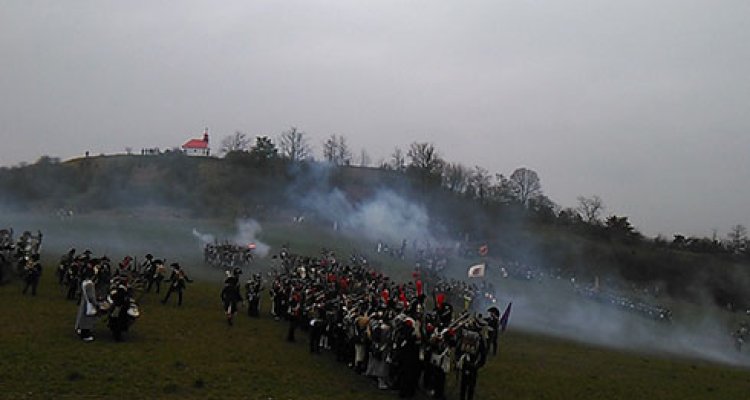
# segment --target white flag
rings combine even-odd
[[[468,270],[468,277],[471,278],[480,278],[484,277],[485,273],[485,264],[476,264],[478,265],[471,266]]]

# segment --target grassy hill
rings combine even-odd
[[[584,223],[572,210],[557,210],[550,201],[527,207],[501,196],[492,199],[478,198],[474,190],[457,191],[447,188],[436,175],[426,180],[419,174],[375,168],[336,166],[313,162],[295,163],[279,158],[262,162],[243,152],[231,153],[224,158],[189,157],[174,152],[155,156],[124,155],[88,157],[62,162],[44,156],[34,164],[0,169],[0,210],[51,214],[60,210],[72,210],[77,215],[166,215],[187,218],[236,218],[248,216],[278,221],[302,214],[323,224],[342,218],[342,208],[358,211],[358,207],[374,202],[386,191],[399,200],[385,205],[388,210],[411,218],[414,209],[423,210],[429,223],[419,234],[405,233],[391,241],[398,244],[406,235],[408,240],[422,238],[428,234],[452,240],[469,236],[474,244],[487,243],[493,256],[551,268],[563,268],[566,274],[590,279],[610,277],[627,285],[657,286],[671,295],[685,299],[705,297],[721,307],[731,303],[736,309],[750,308],[750,253],[734,254],[716,238],[645,238],[623,217],[615,218],[616,226]],[[401,224],[395,222],[391,228],[399,229]]]

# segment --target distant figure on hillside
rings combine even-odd
[[[166,304],[168,300],[173,292],[177,292],[178,296],[178,306],[181,306],[183,299],[183,292],[186,287],[186,283],[190,283],[194,281],[189,279],[178,263],[171,263],[172,271],[170,277],[167,281],[171,283],[168,291],[165,297],[162,301],[162,304]]]

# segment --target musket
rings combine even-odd
[[[441,334],[445,334],[447,332],[451,329],[455,329],[463,326],[471,322],[473,315],[465,310],[458,318],[454,320],[443,330]]]

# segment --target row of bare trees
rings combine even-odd
[[[244,133],[237,131],[233,134],[224,138],[221,144],[220,153],[225,155],[237,152],[248,152],[252,153],[259,144],[258,140],[263,139],[263,146],[276,148],[274,155],[292,162],[310,161],[313,157],[312,147],[306,133],[296,127],[292,127],[280,134],[275,143],[267,136],[258,136],[254,145],[249,137]],[[323,155],[323,160],[334,165],[350,165],[354,163],[354,156],[344,136],[333,134],[322,143]],[[366,150],[362,149],[358,156],[357,163],[361,166],[369,166],[371,162],[370,157]]]
[[[638,240],[643,238],[626,217],[614,215],[603,217],[606,208],[603,200],[598,195],[578,196],[576,207],[561,209],[543,193],[540,179],[536,171],[523,167],[515,169],[509,176],[499,173],[492,173],[480,166],[468,167],[459,163],[446,161],[431,142],[412,142],[406,150],[396,147],[388,159],[380,163],[379,168],[406,173],[425,185],[442,188],[450,192],[470,198],[484,204],[518,204],[527,209],[542,210],[554,216],[557,221],[564,224],[580,226],[596,234],[604,234],[611,238]],[[221,153],[226,154],[239,152],[248,153],[251,159],[261,162],[279,158],[294,162],[312,160],[312,148],[305,132],[294,126],[282,133],[275,142],[267,136],[256,136],[254,144],[246,134],[238,131],[222,140]],[[673,248],[699,252],[745,254],[750,250],[750,242],[747,236],[747,229],[742,225],[734,225],[725,239],[689,237],[677,234],[671,242],[657,236],[654,242]],[[331,134],[322,144],[322,155],[324,161],[337,166],[348,166],[356,163],[360,166],[369,166],[371,160],[364,148],[356,161],[344,135]]]
[[[539,176],[535,171],[527,168],[518,168],[507,177],[502,174],[492,174],[485,168],[478,166],[470,168],[458,163],[445,161],[431,142],[413,142],[405,151],[399,148],[395,149],[388,160],[380,163],[379,168],[405,172],[424,184],[431,186],[441,186],[449,191],[475,199],[482,203],[506,203],[515,202],[527,208],[543,206],[552,210],[558,207],[543,194]],[[278,157],[293,162],[299,162],[312,159],[312,148],[305,132],[294,126],[280,134],[275,144],[268,136],[257,136],[254,145],[246,134],[238,131],[222,140],[220,152],[224,154],[245,152],[258,159],[265,160]],[[334,165],[354,165],[354,156],[344,136],[333,134],[322,143],[323,160]],[[359,166],[369,166],[371,160],[366,150],[362,150],[357,160]]]
[[[544,196],[539,176],[535,171],[524,167],[515,169],[508,177],[500,173],[492,174],[486,169],[480,166],[468,167],[456,162],[449,162],[443,159],[433,144],[426,142],[413,142],[405,152],[401,148],[396,148],[391,155],[389,160],[381,164],[381,168],[402,171],[412,175],[427,184],[438,184],[447,190],[476,200],[483,204],[492,203],[506,203],[515,202],[527,208],[541,205],[552,209],[556,207],[553,202]]]

